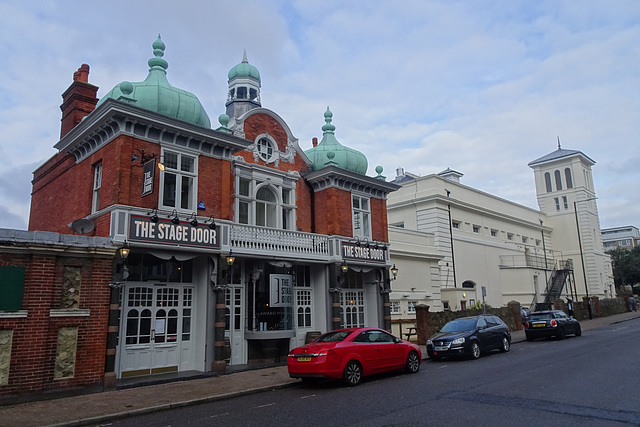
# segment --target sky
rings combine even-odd
[[[526,164],[557,149],[559,137],[562,148],[580,151],[595,161],[593,172],[601,228],[640,224],[640,96],[640,0],[531,1],[527,0],[396,0],[329,0],[141,1],[0,0],[0,228],[28,229],[32,171],[57,152],[53,147],[60,139],[61,95],[72,82],[73,74],[84,62],[90,66],[89,82],[99,87],[98,98],[123,81],[142,82],[148,74],[147,60],[153,56],[151,46],[159,34],[166,46],[167,78],[172,85],[196,94],[216,127],[218,116],[225,112],[228,71],[242,60],[243,50],[262,76],[262,106],[276,112],[287,122],[303,151],[311,148],[312,137],[321,139],[325,108],[331,108],[338,141],[365,154],[369,162],[368,175],[374,176],[378,164],[389,181],[395,179],[397,167],[422,177],[450,168],[462,173],[461,183],[537,210],[533,171]]]

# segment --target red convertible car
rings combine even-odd
[[[418,346],[403,340],[383,330],[375,328],[352,328],[331,331],[320,336],[308,344],[291,350],[288,355],[288,371],[291,378],[300,378],[306,382],[324,378],[331,379],[342,379],[350,386],[358,385],[363,377],[378,373],[403,369],[407,372],[414,373],[418,372],[422,358],[421,352]]]

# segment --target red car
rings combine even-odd
[[[331,331],[320,336],[310,343],[290,351],[288,357],[288,371],[291,378],[300,378],[307,383],[322,378],[335,379],[342,379],[350,386],[355,386],[359,384],[363,376],[384,372],[404,369],[407,373],[414,373],[418,372],[422,358],[421,352],[418,346],[395,336],[383,330],[375,328],[351,328]]]

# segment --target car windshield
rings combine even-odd
[[[353,332],[351,331],[342,330],[340,331],[335,331],[329,332],[317,338],[314,342],[339,342],[344,340],[348,336]]]
[[[475,328],[476,318],[471,318],[469,319],[459,319],[448,322],[441,330],[441,332],[461,332],[465,331],[474,330]]]
[[[530,319],[533,320],[545,320],[552,319],[552,313],[533,313],[530,315]]]

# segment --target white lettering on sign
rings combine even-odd
[[[343,257],[348,258],[353,258],[365,260],[381,261],[384,262],[385,260],[385,255],[384,250],[379,248],[377,249],[369,247],[363,246],[359,246],[348,244],[343,243],[342,248],[342,253]]]
[[[218,238],[218,231],[217,227],[212,229],[207,226],[194,227],[188,224],[174,224],[168,221],[161,220],[156,223],[151,222],[148,218],[131,216],[129,238],[132,240],[150,241],[162,243],[170,243],[200,246],[218,247],[219,243]]]

